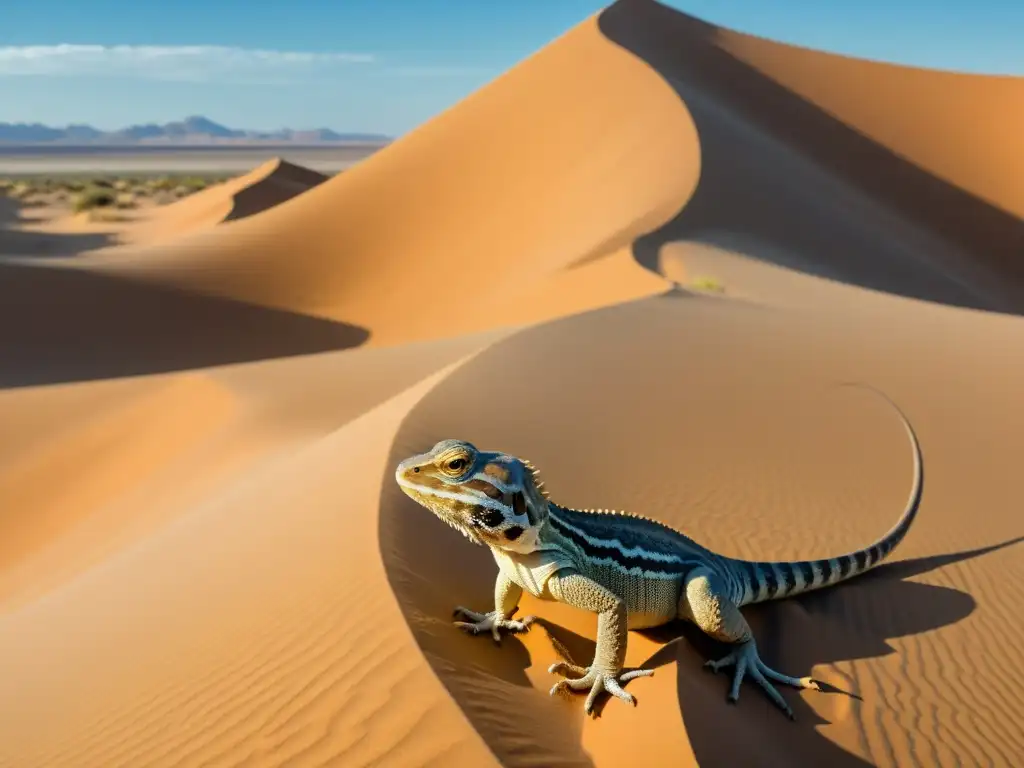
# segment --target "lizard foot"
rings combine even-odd
[[[496,611],[485,613],[478,613],[459,606],[454,609],[453,616],[465,618],[469,621],[455,621],[455,626],[474,635],[489,631],[496,643],[500,644],[501,640],[500,630],[504,629],[511,633],[518,633],[527,631],[531,623],[536,619],[532,616],[527,616],[520,620],[505,619]]]
[[[582,675],[577,678],[569,678],[561,680],[550,689],[550,695],[554,696],[565,690],[581,691],[590,688],[584,707],[585,713],[591,714],[597,696],[604,691],[626,702],[635,706],[637,700],[620,686],[635,678],[654,675],[654,670],[644,670],[640,669],[616,674],[607,674],[597,671],[592,667],[586,668],[564,662],[557,662],[550,666],[548,671],[552,674],[567,673]]]
[[[717,672],[724,667],[734,664],[735,668],[732,686],[727,698],[731,704],[738,700],[740,685],[745,675],[749,675],[764,689],[772,700],[791,720],[795,719],[792,710],[770,681],[776,682],[803,689],[821,690],[819,684],[810,677],[797,678],[784,675],[771,669],[760,660],[754,640],[750,639],[739,645],[722,659],[707,661],[704,666],[713,672]]]

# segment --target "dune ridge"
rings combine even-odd
[[[167,237],[56,259],[0,261],[0,766],[398,765],[549,766],[661,765],[1008,766],[1024,763],[1024,664],[1011,638],[1024,631],[1024,528],[1017,513],[1016,459],[1024,453],[1024,365],[1011,353],[1024,342],[1018,245],[1024,232],[1012,171],[1021,147],[979,116],[1013,113],[1024,79],[964,77],[811,52],[711,26],[649,0],[618,0],[439,116],[340,175],[318,182],[275,161],[166,213]],[[903,506],[910,470],[904,437],[885,405],[834,386],[851,379],[879,386],[909,414],[923,446],[926,488],[917,522],[888,564],[846,586],[746,611],[765,659],[783,671],[825,680],[828,692],[784,691],[798,718],[789,724],[752,684],[728,707],[726,680],[700,668],[723,650],[687,626],[630,635],[627,664],[655,667],[655,676],[629,683],[637,708],[606,701],[595,721],[584,718],[581,699],[551,699],[548,666],[562,655],[585,664],[593,652],[594,616],[525,598],[521,610],[543,618],[530,633],[494,644],[451,627],[454,604],[486,608],[492,599],[494,560],[406,499],[391,480],[396,461],[451,436],[532,459],[557,501],[576,506],[635,510],[677,526],[720,553],[756,559],[821,557],[847,552],[884,532]],[[290,191],[227,220],[247,190],[276,177]]]
[[[684,202],[699,176],[698,145],[687,110],[658,79],[641,77],[646,66],[582,26],[453,108],[285,207],[279,206],[227,228],[200,232],[184,247],[111,252],[94,258],[97,270],[259,304],[332,318],[369,329],[372,343],[392,343],[474,331],[520,314],[523,295],[579,260],[613,254],[649,229],[669,219]],[[622,276],[638,296],[668,287],[637,270],[636,276]],[[539,318],[559,316],[558,302],[532,311]],[[456,293],[460,310],[457,319],[445,317]],[[519,119],[508,119],[510,100],[518,105]],[[401,225],[382,225],[397,218]]]
[[[173,242],[183,236],[251,216],[280,204],[325,181],[328,176],[279,158],[272,158],[248,172],[164,205],[150,197],[151,188],[140,198],[127,191],[134,207],[126,208],[117,207],[71,212],[68,201],[44,197],[22,213],[20,222],[12,201],[0,200],[0,256],[46,257],[55,261],[78,262],[83,252],[132,244],[140,247]]]
[[[243,219],[278,205],[326,181],[329,177],[316,171],[286,161],[280,158],[272,158],[249,172],[204,190],[157,210],[152,217],[132,230],[132,242],[147,245],[174,240],[179,236],[213,227],[226,222]]]

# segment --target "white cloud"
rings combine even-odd
[[[389,73],[407,77],[433,78],[485,76],[492,76],[496,73],[492,69],[476,67],[441,66],[400,66],[387,69]]]
[[[369,54],[336,52],[294,52],[205,45],[190,46],[102,45],[59,44],[26,46],[0,46],[0,77],[21,76],[108,76],[193,82],[210,81],[280,81],[316,73],[329,73],[344,65],[375,62],[375,57]]]

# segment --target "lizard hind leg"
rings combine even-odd
[[[731,702],[737,702],[741,684],[745,676],[749,676],[790,719],[795,719],[792,710],[772,682],[819,691],[821,686],[809,677],[796,678],[775,671],[761,660],[750,628],[737,606],[731,601],[717,576],[708,570],[701,570],[687,579],[680,607],[704,633],[717,640],[733,644],[731,652],[721,659],[706,662],[705,667],[714,672],[728,666],[736,667],[727,699]]]

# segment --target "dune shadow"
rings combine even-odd
[[[0,262],[0,388],[7,388],[161,373],[358,347],[370,336],[367,330],[356,326],[212,296],[205,296],[68,267]]]
[[[10,230],[0,230],[0,257],[11,256],[22,258],[39,259],[69,257],[117,244],[113,236],[103,233],[86,233],[68,234]]]
[[[14,256],[28,258],[67,257],[115,244],[114,236],[104,233],[54,233],[27,231],[15,228],[23,222],[19,214],[24,206],[18,201],[0,195],[0,256]]]
[[[246,218],[283,203],[307,192],[328,180],[329,176],[320,172],[281,160],[276,168],[269,177],[251,186],[242,188],[233,195],[231,209],[223,221],[233,221]]]
[[[20,219],[19,213],[22,206],[18,201],[0,193],[0,229],[5,229],[9,227],[13,224],[19,223]]]
[[[599,28],[607,38],[648,64],[677,93],[695,121],[701,146],[701,178],[693,196],[670,222],[634,242],[634,255],[643,266],[658,272],[660,249],[668,242],[732,233],[770,245],[755,256],[798,270],[890,293],[962,307],[1019,314],[1024,311],[1024,221],[911,163],[716,45],[716,28],[651,0],[619,0],[598,17]],[[835,211],[820,202],[843,195]],[[803,176],[793,182],[785,177],[798,172]],[[848,215],[850,207],[860,210],[860,217]],[[775,261],[776,257],[789,253],[793,258]]]

